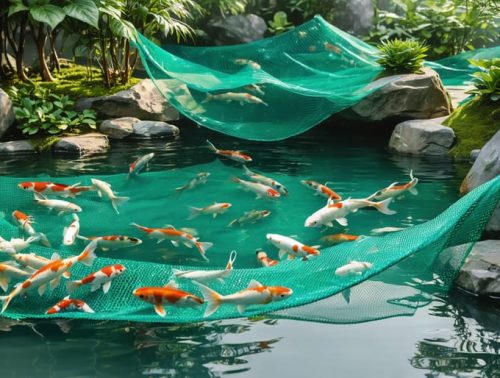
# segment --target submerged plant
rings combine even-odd
[[[473,83],[475,88],[467,92],[468,93],[478,96],[482,100],[498,101],[500,98],[500,58],[495,58],[490,60],[468,60],[471,64],[481,68],[482,70],[473,74]]]
[[[386,69],[384,70],[394,73],[421,73],[421,68],[422,68],[428,47],[417,41],[411,40],[405,40],[395,39],[390,41],[384,42],[378,47],[380,51],[380,58],[376,61]]]

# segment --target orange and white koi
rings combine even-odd
[[[245,103],[250,104],[261,104],[267,106],[269,105],[258,97],[248,93],[244,92],[228,92],[224,93],[218,94],[213,94],[207,93],[207,97],[205,99],[202,103],[204,103],[215,100],[224,102],[228,103],[233,102],[238,102],[242,107]]]
[[[88,313],[94,313],[95,311],[87,304],[83,301],[78,299],[71,299],[69,295],[64,298],[64,299],[60,301],[52,307],[45,312],[50,315],[65,311],[80,311]]]
[[[60,259],[60,255],[55,251],[50,259],[46,258],[42,256],[37,255],[33,253],[23,254],[16,254],[9,256],[14,260],[21,266],[24,267],[29,268],[36,271],[49,263],[54,260]],[[63,277],[68,278],[70,277],[70,272],[68,271],[63,273]]]
[[[206,142],[208,143],[210,149],[217,154],[217,155],[222,156],[241,163],[250,162],[252,161],[252,158],[248,155],[245,154],[240,151],[234,150],[221,150],[215,147],[211,142],[207,140]]]
[[[18,188],[27,191],[44,194],[50,194],[61,197],[75,197],[81,193],[85,191],[89,191],[91,187],[89,186],[80,186],[80,183],[75,184],[71,185],[67,185],[58,183],[46,182],[23,182],[18,184]]]
[[[187,190],[189,190],[206,183],[208,178],[211,174],[207,172],[200,172],[188,183],[185,185],[181,187],[176,188],[176,190],[179,194]]]
[[[73,245],[79,233],[80,227],[79,217],[75,214],[73,214],[73,220],[71,224],[67,227],[64,228],[63,233],[63,244],[67,246],[69,246]]]
[[[172,269],[173,274],[176,279],[185,279],[195,281],[201,283],[206,283],[215,280],[223,284],[223,279],[229,277],[232,271],[234,263],[236,259],[237,255],[236,251],[232,251],[229,257],[229,259],[224,270],[187,270],[185,271],[177,269]]]
[[[277,234],[267,234],[266,237],[279,251],[279,258],[282,259],[286,255],[288,255],[288,259],[293,259],[296,257],[300,257],[304,260],[308,259],[315,256],[320,255],[320,251],[315,247],[308,246],[289,237]]]
[[[12,265],[8,263],[0,263],[0,287],[4,290],[2,291],[7,291],[9,284],[12,279],[16,280],[20,280],[25,279],[31,275],[31,274]]]
[[[129,177],[139,175],[140,173],[149,162],[154,156],[156,154],[152,153],[150,153],[140,157],[132,163],[130,164],[129,169]]]
[[[387,187],[376,192],[367,198],[369,200],[375,200],[380,201],[385,199],[399,196],[403,194],[407,191],[416,196],[419,193],[415,187],[418,182],[418,178],[413,177],[413,172],[411,169],[410,174],[410,181],[406,183],[395,182]]]
[[[351,261],[347,264],[338,268],[335,270],[335,274],[338,276],[361,275],[364,271],[371,269],[373,267],[372,263],[366,262]]]
[[[129,197],[118,197],[113,191],[110,184],[100,180],[92,178],[91,181],[93,185],[92,190],[96,191],[99,197],[106,197],[110,200],[113,207],[119,215],[118,206],[129,200]]]
[[[36,204],[46,207],[50,210],[54,210],[58,211],[58,215],[62,215],[66,213],[77,213],[82,211],[81,207],[73,203],[63,200],[49,199],[41,194],[35,192],[34,195]]]
[[[12,214],[14,219],[23,232],[32,237],[36,238],[45,246],[50,247],[51,245],[45,234],[38,232],[33,228],[32,223],[34,222],[34,218],[16,209]]]
[[[337,234],[327,235],[321,238],[321,241],[326,243],[330,245],[339,244],[345,242],[352,242],[357,240],[361,237],[360,236],[347,234],[343,233],[339,233]]]
[[[68,271],[77,263],[81,263],[85,265],[90,266],[95,258],[94,250],[96,246],[96,242],[92,242],[77,256],[73,256],[63,259],[56,259],[39,269],[23,282],[14,288],[9,295],[0,297],[0,299],[3,303],[2,309],[0,313],[3,313],[8,307],[12,299],[23,294],[27,291],[33,289],[38,289],[39,296],[44,294],[48,283],[51,289],[53,289],[59,285],[61,277],[64,273]]]
[[[188,220],[193,219],[197,217],[201,214],[212,214],[213,218],[215,218],[220,214],[227,212],[232,205],[231,203],[215,203],[212,205],[210,205],[202,208],[190,207],[190,215],[188,219]]]
[[[111,250],[131,247],[136,246],[142,244],[142,240],[134,237],[125,236],[121,235],[109,235],[105,236],[91,236],[87,237],[79,236],[77,237],[84,240],[89,240],[96,241],[98,247],[103,250]]]
[[[315,191],[315,195],[320,195],[328,199],[337,200],[341,200],[342,198],[341,196],[327,186],[311,180],[300,180],[303,185],[312,189]]]
[[[233,176],[232,181],[241,185],[244,190],[252,192],[256,194],[257,199],[261,198],[265,198],[272,199],[280,197],[280,193],[275,189],[269,186],[260,183],[243,180]]]
[[[273,179],[257,173],[250,170],[245,166],[247,165],[243,165],[245,175],[250,178],[251,181],[263,184],[271,187],[275,189],[285,196],[288,196],[288,191],[286,187],[277,181]]]
[[[323,47],[324,45],[325,50],[329,51],[340,55],[342,52],[342,50],[338,47],[337,46],[332,44],[328,42],[324,42]]]
[[[196,307],[201,305],[204,303],[202,299],[188,292],[179,289],[175,282],[171,281],[163,287],[144,287],[138,288],[133,291],[133,294],[139,299],[154,305],[155,312],[161,317],[165,317],[166,315],[165,305],[171,305],[177,307]]]
[[[98,271],[92,273],[80,280],[70,281],[66,283],[66,287],[69,294],[83,285],[90,284],[90,291],[93,292],[97,290],[102,287],[104,294],[108,292],[110,288],[112,280],[123,273],[126,269],[123,265],[119,264],[113,264],[115,265],[110,265],[103,268]]]
[[[265,218],[271,214],[271,211],[267,210],[252,210],[248,212],[246,212],[240,217],[236,219],[235,219],[228,224],[228,227],[232,227],[236,225],[243,225],[247,223],[254,223],[261,219]]]
[[[265,286],[255,280],[251,280],[247,288],[235,293],[227,295],[222,295],[202,284],[196,283],[202,294],[207,305],[204,315],[205,318],[215,313],[221,304],[232,304],[237,306],[239,313],[243,313],[248,305],[264,305],[269,303],[283,300],[289,298],[293,293],[292,289],[280,286]]]
[[[252,60],[240,58],[234,60],[234,63],[238,65],[247,65],[256,70],[257,70],[261,69],[261,65],[256,62]]]
[[[185,231],[176,229],[172,226],[168,226],[164,228],[150,228],[138,225],[134,223],[131,224],[144,232],[149,235],[150,238],[157,239],[158,244],[159,243],[165,240],[170,240],[172,244],[177,248],[181,242],[184,245],[189,248],[195,247],[199,252],[201,256],[204,260],[209,261],[206,256],[206,252],[209,248],[213,246],[213,243],[207,242],[201,242],[195,237],[191,234]]]
[[[279,262],[278,260],[274,260],[268,257],[266,252],[260,249],[257,249],[256,252],[256,256],[257,260],[261,265],[265,267],[269,267],[277,265]]]

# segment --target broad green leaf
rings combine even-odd
[[[66,15],[62,8],[54,5],[48,4],[42,5],[35,5],[30,8],[30,14],[36,21],[47,24],[53,30],[57,25],[63,21]]]
[[[10,5],[8,15],[9,17],[16,13],[23,11],[27,11],[29,9],[20,1],[19,1]]]
[[[86,23],[98,29],[99,11],[95,3],[91,0],[72,0],[72,2],[63,8],[67,16],[68,16]]]

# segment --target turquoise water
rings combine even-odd
[[[462,374],[495,376],[495,358],[498,354],[498,308],[472,304],[459,293],[452,297],[435,297],[431,304],[417,311],[415,315],[360,324],[337,325],[270,319],[209,322],[186,326],[162,326],[115,323],[45,322],[11,327],[11,321],[0,323],[4,331],[0,355],[12,376],[46,376],[48,371],[53,376],[215,376],[232,373],[249,376],[268,376],[272,375],[305,376],[314,367],[317,376],[420,376],[440,373],[451,375]],[[297,182],[304,178],[333,182],[332,187],[343,196],[363,197],[394,181],[403,181],[411,168],[420,180],[418,197],[409,195],[392,206],[399,214],[387,216],[371,211],[359,212],[351,217],[350,233],[368,233],[371,228],[388,226],[405,227],[424,222],[438,214],[458,198],[457,189],[467,165],[454,165],[447,159],[438,158],[428,159],[394,156],[385,151],[383,138],[363,137],[348,138],[346,133],[333,133],[325,128],[282,142],[267,144],[238,141],[201,130],[190,130],[174,141],[115,143],[110,154],[74,159],[43,156],[39,159],[7,157],[0,162],[0,173],[24,177],[42,175],[61,176],[83,174],[94,175],[126,172],[129,163],[144,153],[156,152],[150,171],[164,172],[169,181],[155,181],[156,195],[162,206],[150,206],[155,215],[134,212],[133,203],[122,207],[120,217],[109,225],[109,232],[127,229],[129,234],[141,235],[127,225],[131,220],[155,222],[157,227],[176,221],[176,227],[195,227],[203,239],[217,244],[209,255],[213,264],[223,264],[231,248],[239,251],[237,266],[255,266],[254,249],[261,246],[274,258],[275,252],[262,236],[271,231],[296,236],[312,245],[325,233],[302,228],[305,217],[324,203]],[[291,196],[273,202],[258,199],[229,182],[229,177],[242,172],[235,164],[219,160],[204,146],[206,137],[223,148],[248,150],[255,159],[249,168],[276,178],[288,187]],[[153,253],[154,244],[146,242],[141,248],[109,252],[110,256],[173,263],[203,264],[193,252],[164,245]],[[187,205],[207,205],[215,200],[233,202],[231,210],[214,220],[205,216],[178,225],[188,214]],[[259,224],[246,228],[231,230],[225,226],[243,211],[252,208],[268,208],[274,213]],[[186,181],[185,173],[194,174],[200,171],[217,171],[204,186],[176,197],[172,189]],[[133,191],[135,201],[143,200],[138,193],[138,185],[151,185],[146,176],[133,181],[112,180],[123,196]],[[82,213],[82,234],[92,234],[102,229],[93,227],[91,214]],[[41,211],[36,217],[42,229],[44,215]]]

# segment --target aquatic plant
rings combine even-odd
[[[390,41],[384,42],[379,46],[380,54],[380,58],[376,61],[385,68],[385,70],[391,73],[420,73],[424,62],[428,48],[419,42],[418,41],[394,39]]]
[[[470,60],[469,62],[474,65],[481,68],[482,70],[473,74],[473,83],[475,88],[468,91],[467,93],[479,96],[480,100],[498,101],[500,98],[500,58],[497,58],[489,60]]]

